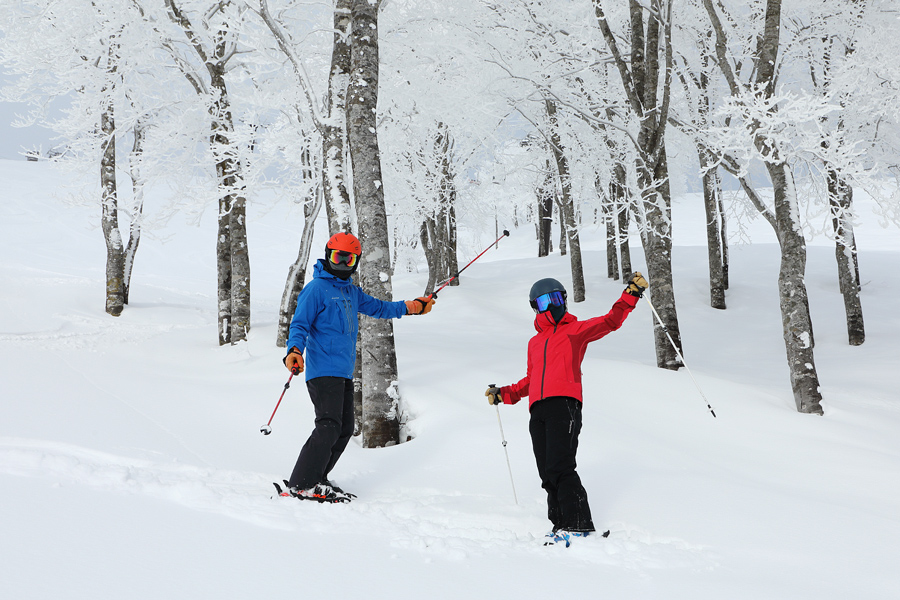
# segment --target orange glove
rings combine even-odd
[[[290,351],[284,359],[284,363],[294,376],[304,371],[305,366],[303,357],[298,348],[292,347]]]
[[[417,299],[410,301],[405,301],[408,315],[419,315],[426,314],[430,312],[435,301],[434,296],[418,297]]]

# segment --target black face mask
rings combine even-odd
[[[558,324],[566,313],[568,308],[564,305],[560,306],[551,305],[548,310],[556,323]]]

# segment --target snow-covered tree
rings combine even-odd
[[[642,201],[643,222],[642,237],[652,289],[653,302],[663,322],[655,327],[655,343],[658,367],[678,370],[683,364],[669,338],[681,349],[672,275],[672,237],[671,192],[666,144],[666,130],[669,118],[673,71],[672,25],[673,5],[672,0],[652,0],[646,5],[634,0],[629,0],[628,23],[624,35],[614,33],[608,14],[607,3],[593,0],[598,25],[618,71],[632,116],[631,135],[637,155],[637,185]],[[622,38],[627,39],[627,46],[620,48]]]
[[[89,183],[91,189],[98,183],[99,193],[87,192],[101,207],[100,223],[107,249],[105,309],[110,315],[119,316],[128,300],[131,276],[142,227],[143,179],[138,176],[147,128],[143,116],[143,99],[136,99],[145,81],[140,70],[146,61],[141,53],[146,47],[143,33],[137,23],[139,15],[130,5],[102,0],[68,0],[52,3],[36,0],[18,3],[3,12],[4,43],[0,48],[0,60],[7,72],[19,76],[5,91],[4,98],[28,103],[33,109],[28,119],[57,131],[68,150],[57,160],[64,161],[75,172],[93,172],[99,175]],[[121,202],[116,168],[125,165],[133,176],[132,197]],[[119,225],[120,211],[129,216],[129,236],[126,244]],[[60,117],[54,116],[51,107],[67,104]],[[131,146],[133,152],[123,154],[116,149]]]

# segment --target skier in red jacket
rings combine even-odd
[[[537,281],[532,287],[529,296],[530,304],[537,314],[534,323],[537,334],[529,341],[526,374],[519,382],[498,388],[492,385],[486,391],[490,404],[514,404],[524,397],[529,397],[530,422],[529,427],[538,470],[543,486],[547,493],[548,517],[554,526],[550,537],[568,542],[569,535],[584,536],[595,530],[585,490],[576,471],[576,452],[582,424],[582,401],[581,366],[587,345],[620,327],[648,286],[646,279],[637,271],[632,276],[624,292],[606,315],[581,321],[567,311],[565,287],[558,281],[550,278]]]

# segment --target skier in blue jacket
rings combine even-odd
[[[327,479],[346,446],[354,430],[353,383],[358,327],[357,312],[376,318],[399,318],[408,314],[425,314],[431,311],[435,299],[423,296],[412,301],[386,302],[368,295],[352,282],[351,276],[357,269],[362,250],[359,240],[349,233],[338,233],[330,238],[326,246],[326,257],[318,260],[314,268],[314,277],[299,294],[287,345],[289,351],[283,362],[295,374],[306,371],[306,383],[315,411],[315,427],[301,451],[288,483],[289,487],[283,494],[323,502],[347,502],[354,496],[345,493]]]

